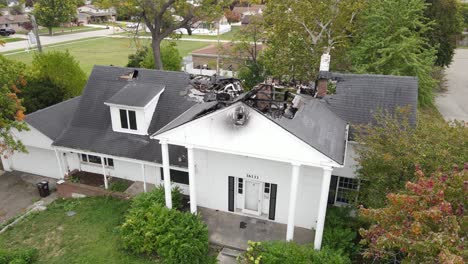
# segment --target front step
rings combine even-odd
[[[236,264],[237,262],[237,257],[243,254],[243,252],[241,251],[229,248],[223,248],[219,254],[218,255],[217,259],[220,264]]]

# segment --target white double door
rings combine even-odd
[[[245,180],[244,204],[244,207],[243,212],[256,215],[261,215],[262,211],[262,203],[263,195],[262,197],[263,191],[262,193],[263,187],[263,183],[258,182],[254,181]]]

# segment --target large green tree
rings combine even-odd
[[[0,55],[0,82],[0,155],[7,157],[15,151],[26,151],[23,144],[14,137],[11,133],[12,130],[19,130],[17,131],[27,130],[27,126],[22,121],[24,117],[24,109],[21,104],[21,100],[17,97],[21,90],[19,90],[27,84],[24,78],[25,65],[22,63],[6,59],[4,56]]]
[[[407,181],[414,180],[414,170],[417,163],[424,172],[432,172],[438,169],[448,169],[454,164],[462,165],[468,158],[468,128],[465,124],[460,122],[448,124],[443,120],[434,118],[433,114],[423,113],[419,114],[416,126],[411,125],[406,109],[398,109],[395,114],[384,112],[377,113],[375,124],[358,127],[360,132],[356,140],[359,144],[356,151],[358,164],[357,174],[361,182],[358,198],[358,202],[366,206],[376,208],[385,205],[385,194],[392,192],[396,192],[402,189]]]
[[[212,21],[222,15],[224,7],[228,1],[224,0],[202,0],[194,1],[176,0],[100,0],[96,2],[103,6],[115,6],[118,12],[121,10],[128,14],[133,14],[137,21],[144,23],[151,33],[152,41],[151,46],[153,53],[154,61],[156,69],[163,69],[163,64],[161,52],[161,42],[167,37],[173,34],[175,30],[182,28],[186,28],[191,35],[191,27],[192,23],[199,20]]]
[[[63,101],[76,96],[80,95],[86,83],[87,78],[75,58],[67,52],[52,51],[45,53],[39,53],[35,54],[32,65],[27,77],[28,81],[28,85],[24,89],[21,96],[24,100],[24,104],[28,113],[32,112]]]
[[[428,31],[426,35],[429,41],[429,44],[437,49],[437,54],[436,65],[441,66],[448,66],[452,61],[456,44],[457,37],[461,35],[462,31],[463,21],[461,14],[461,6],[458,0],[425,0],[428,5],[424,15],[430,20],[434,22],[432,26],[432,30]]]
[[[275,76],[280,77],[284,76],[301,80],[311,80],[318,74],[320,58],[325,51],[332,54],[332,62],[344,57],[345,53],[341,50],[346,47],[356,28],[355,20],[357,16],[365,6],[365,0],[348,1],[330,0],[317,1],[313,0],[298,1],[294,0],[273,0],[268,2],[264,15],[267,34],[268,48],[265,52],[267,66]]]
[[[63,23],[70,22],[76,15],[76,4],[75,0],[37,0],[34,4],[34,9],[33,14],[36,16],[38,24],[45,27],[49,29],[49,35],[53,35],[53,27],[58,27]]]
[[[355,72],[366,73],[392,75],[417,76],[419,80],[419,105],[424,106],[431,105],[433,101],[433,92],[436,82],[431,75],[436,56],[436,50],[430,46],[424,36],[430,29],[429,23],[424,15],[426,8],[425,0],[374,0],[369,2],[368,7],[360,18],[360,31],[353,45],[351,54]]]
[[[161,54],[163,65],[163,70],[174,71],[180,71],[182,64],[182,58],[177,48],[177,44],[171,41],[169,42],[164,42],[161,47]],[[140,67],[150,69],[154,69],[155,67],[154,58],[152,50],[145,46],[143,46],[137,50],[136,53],[129,55],[129,59],[127,67]]]

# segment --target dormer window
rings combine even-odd
[[[138,130],[137,125],[136,116],[136,112],[132,110],[130,110],[120,109],[119,112],[120,112],[120,116],[121,128],[123,129]]]

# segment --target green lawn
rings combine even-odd
[[[106,65],[125,66],[128,61],[128,55],[135,52],[137,45],[133,39],[101,38],[93,38],[79,41],[58,44],[44,47],[44,51],[51,50],[67,50],[79,61],[82,68],[88,75],[90,73],[94,65]],[[182,57],[185,56],[192,51],[209,45],[209,43],[203,42],[177,41],[177,46]],[[9,55],[6,53],[7,58],[17,60],[29,64],[32,60],[34,52],[28,53],[24,52]],[[141,40],[139,40],[141,46],[149,43],[150,39]]]
[[[84,26],[77,26],[73,27],[55,27],[51,30],[53,30],[53,34],[54,36],[59,35],[63,35],[75,33],[91,31],[103,30],[105,28],[100,28]],[[49,32],[47,28],[41,28],[39,31],[39,35],[49,35]]]
[[[231,31],[220,35],[220,40],[234,40],[235,34],[240,30],[240,26],[232,26],[232,27]],[[213,40],[217,40],[218,38],[217,36],[201,35],[182,35],[181,37],[182,41],[184,38],[191,39],[202,39]],[[125,32],[121,33],[117,33],[118,35],[133,36],[134,36],[134,32]],[[140,35],[138,36],[150,36],[150,34],[146,32],[142,32],[138,34]]]
[[[155,263],[155,259],[139,256],[135,256],[122,249],[117,228],[123,221],[123,215],[129,206],[129,202],[105,197],[85,198],[77,200],[59,200],[49,206],[46,211],[33,214],[25,219],[16,226],[0,235],[0,248],[9,249],[16,249],[28,247],[35,247],[39,252],[39,263],[113,263],[117,264],[136,263]],[[76,212],[75,216],[66,216],[68,211]]]
[[[20,41],[25,40],[21,38],[7,37],[0,37],[0,41],[4,41],[6,43]]]

